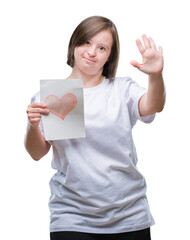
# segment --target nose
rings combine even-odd
[[[95,57],[96,55],[96,50],[94,46],[90,46],[92,47],[89,47],[88,51],[88,55],[91,57]]]

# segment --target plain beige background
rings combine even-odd
[[[39,79],[62,79],[68,76],[71,70],[66,64],[67,48],[70,37],[75,27],[85,18],[92,15],[103,15],[113,20],[118,28],[121,45],[121,54],[117,76],[130,76],[142,86],[147,86],[147,76],[132,67],[129,62],[134,59],[140,61],[141,57],[134,41],[145,33],[153,38],[157,45],[163,45],[165,61],[164,75],[167,92],[167,101],[164,111],[158,115],[152,124],[146,125],[139,122],[134,129],[134,138],[139,159],[138,167],[147,180],[148,189],[147,193],[152,213],[157,224],[152,227],[152,240],[171,240],[187,239],[189,235],[190,195],[189,193],[190,171],[189,137],[190,133],[190,107],[189,94],[190,88],[189,65],[190,44],[189,24],[190,20],[189,9],[189,1],[161,0],[157,1],[151,0],[88,1],[40,0],[2,0],[0,4],[0,92],[1,109],[0,122],[1,145],[0,189],[1,193],[0,202],[1,238],[5,240],[11,239],[30,240],[38,240],[49,239],[49,217],[48,202],[50,195],[48,183],[54,172],[51,168],[51,152],[39,162],[34,162],[25,151],[23,143],[27,120],[26,115],[26,110],[31,98],[39,89]]]

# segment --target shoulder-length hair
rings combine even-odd
[[[70,40],[68,48],[67,63],[69,66],[73,67],[74,65],[74,53],[75,47],[77,47],[83,45],[86,41],[91,39],[93,36],[102,31],[108,30],[111,32],[113,40],[111,51],[109,58],[109,61],[105,63],[102,74],[104,77],[109,78],[111,79],[115,77],[117,69],[119,59],[119,55],[120,47],[118,33],[116,27],[112,21],[104,17],[100,16],[93,16],[83,20],[76,28],[73,33]]]

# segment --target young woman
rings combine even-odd
[[[136,42],[143,59],[142,65],[132,60],[131,65],[148,75],[148,91],[128,77],[120,78],[115,77],[119,56],[119,40],[116,27],[113,22],[106,18],[99,16],[93,16],[82,21],[74,31],[69,43],[67,63],[72,67],[71,75],[66,79],[83,79],[84,95],[84,106],[86,138],[72,139],[46,142],[43,136],[43,128],[41,120],[41,114],[50,114],[46,104],[40,102],[39,93],[34,96],[31,103],[28,107],[27,112],[29,121],[25,141],[26,148],[33,159],[38,160],[48,153],[51,146],[53,147],[53,154],[52,167],[58,171],[50,181],[51,196],[49,204],[51,214],[50,235],[52,240],[63,239],[90,240],[112,240],[150,240],[150,226],[154,224],[146,196],[146,181],[136,167],[137,156],[132,136],[132,129],[138,119],[148,124],[154,119],[155,113],[163,110],[165,99],[165,93],[162,75],[163,65],[162,47],[157,48],[152,39],[143,34],[143,44],[139,39]]]

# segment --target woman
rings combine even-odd
[[[51,146],[53,147],[53,154],[52,167],[58,171],[50,181],[51,196],[49,204],[51,214],[50,233],[51,239],[57,240],[61,239],[86,240],[91,239],[150,240],[150,226],[155,223],[151,215],[146,196],[146,185],[145,180],[136,167],[137,157],[132,135],[132,129],[138,119],[148,124],[154,119],[155,113],[163,110],[165,99],[165,93],[162,75],[163,65],[162,47],[157,49],[152,39],[142,35],[144,46],[139,39],[136,42],[143,59],[142,65],[132,60],[131,65],[148,75],[148,90],[142,88],[129,78],[115,78],[119,57],[119,40],[116,27],[113,22],[106,18],[98,16],[93,16],[82,21],[74,31],[69,43],[67,63],[73,68],[68,79],[78,78],[83,80],[84,94],[84,107],[86,138],[72,139],[46,142],[43,136],[43,127],[41,121],[41,114],[50,114],[46,104],[40,102],[39,93],[35,95],[27,110],[29,122],[25,142],[26,149],[34,160],[38,160],[48,153]]]

